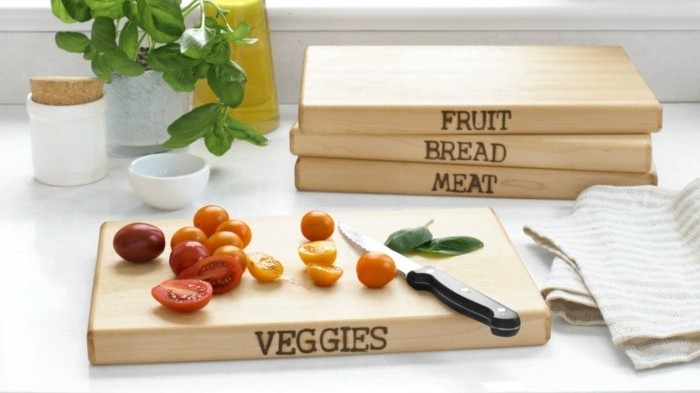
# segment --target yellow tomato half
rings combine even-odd
[[[322,241],[317,241],[305,243],[298,248],[298,253],[302,261],[306,264],[315,264],[327,266],[332,266],[336,260],[337,254],[337,249],[334,241],[324,240]]]
[[[276,259],[272,256],[268,254],[260,252],[247,253],[248,261],[248,269],[251,275],[257,280],[261,282],[268,282],[273,281],[281,277],[284,272],[284,268],[281,262]]]

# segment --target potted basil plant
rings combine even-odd
[[[225,18],[226,12],[210,0],[192,0],[184,4],[177,0],[51,0],[53,14],[62,21],[68,23],[93,21],[89,35],[73,31],[58,32],[55,36],[57,46],[66,51],[82,54],[83,58],[90,62],[92,70],[97,77],[109,83],[115,75],[138,77],[148,70],[159,73],[172,90],[178,92],[192,92],[198,79],[205,79],[217,98],[217,102],[201,105],[174,120],[167,128],[168,138],[161,144],[165,149],[183,148],[202,137],[210,153],[220,156],[229,150],[233,141],[239,139],[261,146],[267,145],[267,139],[250,126],[230,116],[229,109],[239,106],[243,100],[246,81],[245,71],[231,59],[232,44],[239,45],[253,44],[254,40],[247,38],[250,28],[245,22],[230,27]],[[186,20],[197,19],[190,28],[186,26]],[[211,7],[212,12],[205,13],[205,6]]]

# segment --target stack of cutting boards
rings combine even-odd
[[[312,46],[306,50],[300,94],[298,120],[290,133],[290,149],[298,157],[295,170],[295,183],[298,190],[493,197],[573,199],[584,189],[593,185],[637,185],[656,184],[657,178],[652,159],[651,133],[661,130],[662,107],[622,47],[595,46]]]

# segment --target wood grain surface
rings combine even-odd
[[[662,107],[622,47],[612,46],[311,46],[306,50],[299,103],[300,131],[310,133],[439,133],[491,134],[540,133],[646,133],[658,131],[662,123]]]
[[[132,264],[118,258],[111,245],[113,235],[127,222],[106,222],[101,226],[87,338],[90,361],[95,364],[138,363],[307,356],[323,356],[532,345],[545,344],[550,336],[550,314],[529,274],[493,212],[487,208],[468,208],[337,214],[335,220],[346,222],[382,241],[393,231],[405,227],[421,225],[434,218],[431,229],[435,236],[468,235],[481,239],[486,245],[483,249],[461,256],[435,259],[419,255],[410,256],[419,263],[435,265],[518,312],[522,321],[521,331],[512,338],[493,337],[488,327],[455,312],[428,293],[411,289],[400,275],[384,289],[373,290],[363,287],[356,278],[354,268],[360,253],[336,232],[332,237],[338,248],[337,264],[346,272],[335,286],[328,288],[316,287],[307,276],[295,249],[304,242],[299,229],[300,216],[243,217],[253,230],[253,239],[246,251],[264,251],[276,256],[286,265],[284,279],[270,283],[258,283],[246,272],[238,289],[215,297],[206,308],[192,314],[181,314],[165,308],[151,298],[150,289],[162,281],[173,277],[168,266],[168,251],[152,263]],[[167,237],[180,227],[189,224],[189,220],[151,222],[163,230]]]

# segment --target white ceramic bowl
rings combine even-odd
[[[136,195],[146,203],[156,208],[164,210],[176,210],[188,206],[202,194],[208,182],[210,170],[209,166],[203,158],[190,154],[178,152],[170,152],[149,155],[141,157],[133,161],[128,169],[129,181]]]

